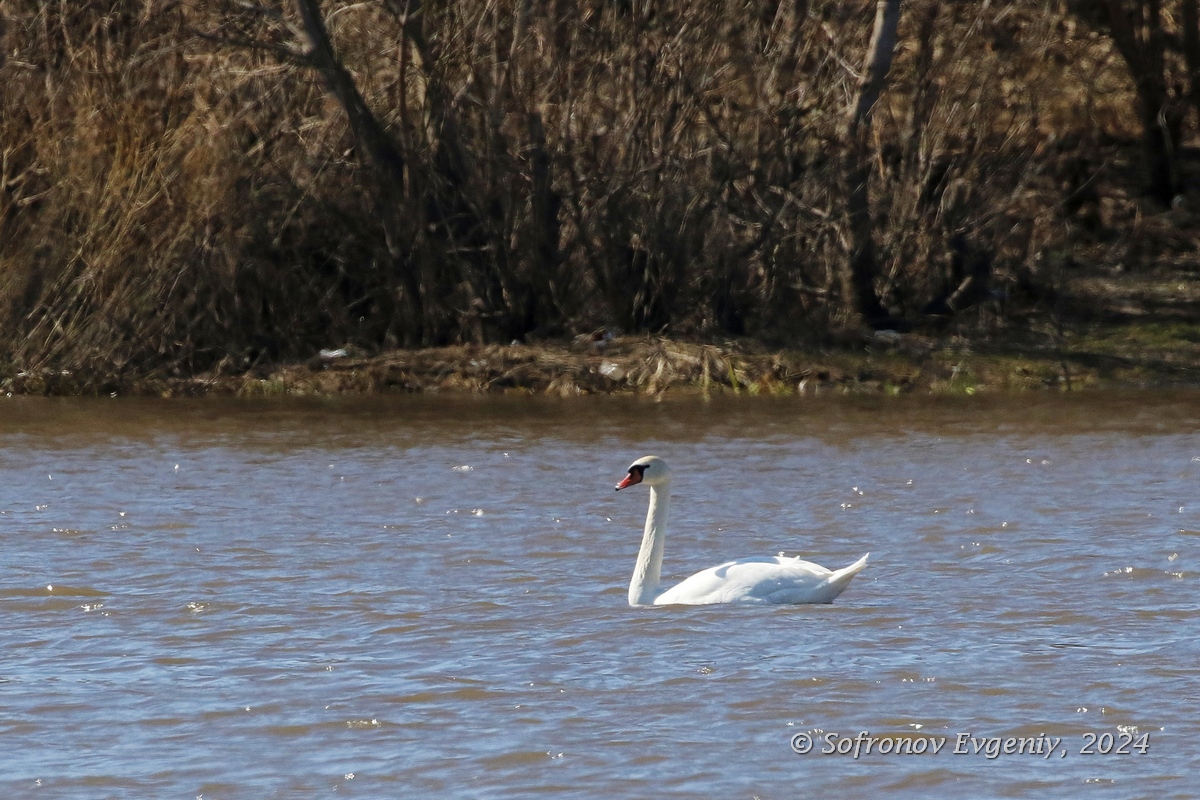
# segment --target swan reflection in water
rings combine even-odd
[[[651,493],[643,538],[630,585],[628,599],[631,606],[654,605],[697,605],[727,603],[762,604],[795,604],[830,603],[845,590],[854,576],[866,566],[869,553],[847,567],[834,571],[811,562],[789,557],[752,557],[727,562],[696,573],[665,592],[659,586],[669,508],[671,472],[665,461],[655,456],[645,456],[632,463],[626,476],[616,487],[617,491],[638,484],[647,484]]]

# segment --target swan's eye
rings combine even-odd
[[[629,468],[629,474],[636,474],[640,478],[644,477],[644,474],[646,467],[645,465],[634,465]]]

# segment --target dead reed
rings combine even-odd
[[[601,328],[710,341],[746,336],[778,345],[854,342],[836,280],[849,248],[841,176],[846,111],[867,46],[873,2],[689,0],[533,4],[527,0],[411,4],[327,2],[318,7],[334,61],[321,61],[292,2],[257,6],[172,0],[0,1],[0,372],[69,375],[92,387],[198,375],[259,375],[268,365],[307,359],[322,347],[347,345],[373,355],[400,346],[482,345],[568,336]],[[1052,306],[1072,258],[1105,264],[1156,258],[1164,239],[1137,209],[1129,142],[1138,135],[1130,84],[1110,45],[1054,2],[950,3],[921,0],[906,5],[897,54],[872,132],[870,199],[881,264],[875,288],[892,315],[908,324],[1002,327],[1012,315]],[[704,345],[679,345],[624,372],[626,381],[655,388],[685,379],[742,388],[763,383]],[[603,374],[567,369],[557,390],[604,385]],[[454,380],[520,383],[518,358],[508,368]],[[782,386],[804,380],[781,365],[771,373]]]

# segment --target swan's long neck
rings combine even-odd
[[[668,515],[669,497],[669,485],[650,486],[650,499],[643,538],[630,585],[628,597],[630,605],[651,605],[658,593]]]

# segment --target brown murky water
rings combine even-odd
[[[914,797],[1193,797],[1200,758],[1200,484],[1200,394],[846,401],[591,400],[563,402],[414,398],[295,403],[0,400],[0,796],[48,798],[434,797],[781,798],[824,795]],[[630,460],[648,452],[668,458],[675,470],[674,512],[663,574],[674,579],[735,556],[795,553],[838,567],[871,550],[871,564],[832,606],[629,609],[624,598],[646,508],[646,493],[611,491]]]

